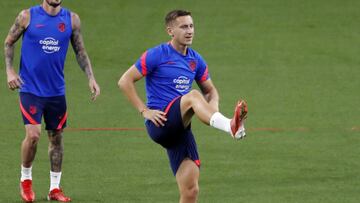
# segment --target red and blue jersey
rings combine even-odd
[[[60,96],[65,94],[64,67],[67,51],[72,32],[71,17],[71,13],[69,10],[62,8],[56,16],[52,16],[46,13],[44,9],[40,6],[37,6],[30,8],[30,23],[23,35],[20,66],[20,77],[23,79],[24,83],[19,92],[24,92],[31,93],[37,96],[46,97]]]
[[[163,109],[175,98],[189,93],[192,88],[193,81],[202,82],[208,80],[210,77],[206,63],[199,53],[190,48],[187,49],[187,54],[183,55],[174,49],[170,43],[165,43],[148,50],[141,56],[135,64],[136,67],[141,74],[146,77],[146,84],[147,106],[152,109]]]

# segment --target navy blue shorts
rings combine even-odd
[[[66,128],[67,114],[67,109],[65,96],[45,97],[39,97],[30,93],[26,93],[20,92],[20,107],[22,114],[23,120],[25,125],[28,124],[36,125],[41,124],[41,120],[43,115],[46,126],[45,129],[48,130],[60,130]]]
[[[194,161],[196,165],[200,167],[200,161],[195,140],[190,125],[186,128],[184,128],[182,119],[181,115],[180,104],[181,96],[171,101],[164,111],[167,116],[167,121],[165,122],[165,126],[157,127],[151,120],[146,120],[145,124],[147,129],[147,131],[152,140],[164,147],[167,151],[172,171],[175,176],[180,165],[185,158],[188,158]]]

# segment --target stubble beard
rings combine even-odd
[[[46,0],[46,3],[50,6],[54,8],[56,8],[61,5],[62,1],[61,1],[58,3],[51,2],[48,0]]]

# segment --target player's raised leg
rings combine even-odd
[[[180,203],[189,203],[196,202],[198,197],[199,189],[198,181],[199,179],[199,167],[195,164],[193,160],[187,158],[183,160],[176,174],[176,178],[180,194]]]
[[[32,188],[32,164],[34,160],[37,148],[37,144],[39,140],[41,132],[41,126],[40,124],[36,125],[28,124],[26,126],[25,124],[26,135],[22,143],[21,148],[22,164],[21,169],[20,192],[22,199],[26,202],[31,202],[35,201],[35,194]]]
[[[63,155],[63,139],[62,141],[63,133],[62,135],[63,130],[49,130],[48,133],[49,141],[49,145],[48,150],[50,161],[51,166],[50,177],[50,191],[48,195],[48,200],[54,200],[62,202],[70,202],[71,200],[69,197],[65,196],[60,187],[61,174]]]
[[[241,100],[236,104],[234,115],[232,119],[225,117],[206,101],[203,95],[197,90],[192,90],[187,94],[181,97],[181,110],[184,126],[188,126],[190,124],[192,116],[195,114],[204,124],[210,125],[216,128],[224,131],[228,133],[232,136],[237,139],[241,139],[245,136],[244,121],[246,117],[247,111],[247,106],[246,102]]]
[[[183,120],[184,126],[188,126],[188,125],[191,121],[191,119],[194,114],[204,123],[208,125],[210,124],[210,119],[212,115],[216,112],[216,109],[209,104],[205,99],[203,95],[197,90],[192,90],[187,94],[181,97],[181,112]]]

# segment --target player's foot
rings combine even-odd
[[[64,195],[61,189],[56,188],[52,190],[51,190],[48,195],[47,198],[48,200],[52,200],[62,202],[70,202],[71,200],[71,198]]]
[[[230,123],[231,129],[231,133],[232,137],[236,139],[240,139],[244,137],[245,136],[244,121],[246,119],[247,111],[248,113],[247,103],[243,100],[239,100],[235,108],[234,115]]]
[[[20,193],[23,200],[23,201],[28,203],[36,201],[35,200],[35,194],[32,189],[32,180],[28,179],[24,180],[25,181],[20,182]]]

